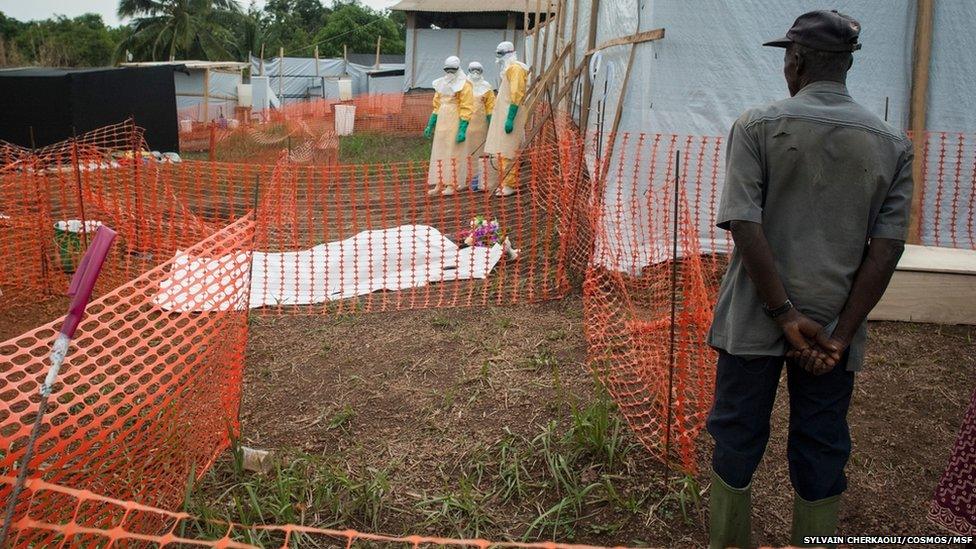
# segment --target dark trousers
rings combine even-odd
[[[845,370],[846,358],[831,371],[817,377],[797,366],[787,365],[787,381],[790,410],[787,455],[792,486],[801,497],[809,502],[841,494],[847,485],[844,469],[850,455],[851,445],[847,416],[853,389],[854,373]],[[765,451],[770,432],[770,417],[784,363],[784,357],[761,357],[745,359],[720,351],[718,363],[714,404],[707,421],[707,429],[716,442],[712,463],[715,472],[731,487],[743,488],[750,484],[753,475]]]

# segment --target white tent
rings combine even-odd
[[[339,97],[339,80],[349,78],[354,96],[369,92],[369,73],[376,72],[404,70],[403,63],[381,63],[377,66],[366,66],[340,59],[322,59],[286,57],[263,60],[257,57],[251,56],[251,76],[268,76],[271,91],[284,103],[288,103],[316,98],[335,99]]]

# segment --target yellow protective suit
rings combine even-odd
[[[477,160],[485,149],[485,140],[488,136],[488,115],[494,111],[495,105],[495,93],[486,82],[483,86],[477,87],[472,84],[474,91],[474,111],[471,115],[471,121],[468,127],[468,156],[473,161]]]
[[[463,187],[467,179],[468,159],[466,155],[468,148],[467,141],[460,143],[456,142],[460,121],[465,119],[470,122],[474,108],[474,98],[471,83],[460,73],[460,81],[448,86],[443,83],[441,79],[435,80],[435,92],[433,102],[433,113],[438,115],[434,131],[428,178],[428,185],[434,187],[435,191],[442,191],[446,194],[451,194],[456,189]]]
[[[521,106],[528,85],[528,67],[513,58],[503,70],[497,99],[494,106],[491,124],[489,128],[484,150],[485,154],[491,157],[493,162],[498,161],[494,167],[500,175],[495,175],[495,180],[506,172],[516,156],[524,135],[524,130],[527,114],[524,109],[520,108],[514,121],[514,131],[509,134],[505,133],[505,126],[509,111],[509,106],[513,104]],[[515,190],[518,183],[515,169],[509,171],[501,185]],[[489,188],[497,187],[497,183],[493,183]]]

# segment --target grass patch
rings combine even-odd
[[[350,136],[339,137],[339,159],[342,164],[363,164],[403,162],[412,161],[420,162],[430,160],[431,142],[423,137],[403,136],[398,136],[376,133],[357,133]]]
[[[191,514],[205,519],[232,520],[245,525],[294,523],[327,528],[352,528],[402,534],[425,533],[446,536],[533,541],[551,539],[570,541],[596,536],[607,538],[655,518],[690,522],[700,515],[700,489],[691,478],[679,478],[668,495],[663,493],[659,482],[650,483],[634,474],[638,461],[646,457],[626,436],[626,429],[612,402],[603,394],[585,406],[573,406],[564,421],[549,420],[528,437],[504,427],[502,436],[488,446],[464,452],[439,467],[438,474],[424,480],[424,486],[397,486],[398,468],[407,466],[396,460],[385,462],[384,469],[356,464],[342,455],[317,456],[299,452],[278,456],[274,469],[268,473],[251,473],[241,470],[239,452],[233,450],[204,476],[203,483],[188,490],[184,508]],[[225,531],[201,521],[188,524],[199,536],[219,538]],[[334,414],[329,428],[348,434],[349,410]],[[268,543],[259,529],[243,529],[237,534],[242,541]],[[456,395],[451,391],[444,395],[444,408],[449,410]]]

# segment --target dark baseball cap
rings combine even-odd
[[[787,47],[793,42],[817,50],[832,52],[852,52],[860,49],[861,45],[858,40],[861,27],[859,22],[847,15],[834,10],[819,10],[806,13],[797,18],[785,37],[764,43],[763,46]]]

